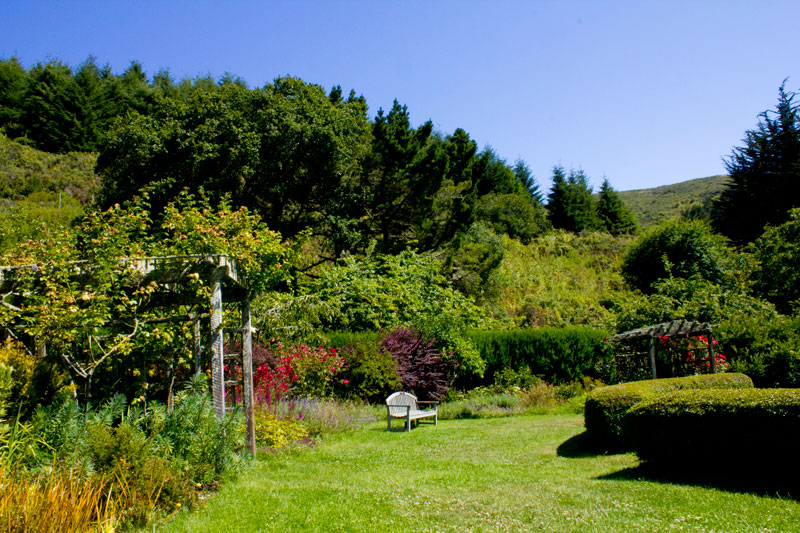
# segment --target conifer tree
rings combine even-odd
[[[563,167],[555,166],[553,172],[553,185],[549,195],[547,207],[553,227],[575,232],[599,229],[601,224],[597,216],[595,201],[586,176],[581,170],[576,171],[572,170],[567,177]]]
[[[800,206],[800,117],[797,104],[793,101],[795,93],[786,91],[782,85],[779,90],[779,99],[775,110],[762,112],[757,128],[747,132],[742,147],[736,147],[725,163],[730,179],[715,206],[716,210],[715,225],[717,229],[734,240],[741,242],[751,242],[763,232],[765,225],[778,225],[787,219],[789,209]]]
[[[597,203],[597,214],[600,222],[607,232],[615,235],[635,232],[637,228],[637,223],[632,213],[627,207],[617,192],[611,186],[608,179],[605,178],[599,192],[599,197]]]

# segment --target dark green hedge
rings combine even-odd
[[[551,383],[562,383],[579,380],[586,375],[592,375],[596,363],[606,357],[604,338],[610,335],[605,331],[591,328],[569,327],[567,328],[533,328],[504,331],[472,331],[468,336],[478,349],[486,363],[484,382],[492,383],[496,373],[508,368],[519,371],[526,367],[534,374]]]
[[[800,441],[800,389],[740,389],[736,390],[685,390],[651,396],[631,407],[625,416],[624,426],[626,436],[641,459],[694,469],[712,469],[719,465],[747,468],[752,473],[766,468],[770,475],[800,471],[800,456],[797,452]]]
[[[623,426],[623,419],[627,411],[640,402],[656,394],[682,390],[703,389],[730,389],[753,388],[752,380],[744,374],[724,373],[631,382],[598,388],[590,392],[587,397],[584,410],[585,426],[593,440],[609,449],[626,449],[627,444]]]

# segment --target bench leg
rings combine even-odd
[[[409,414],[407,417],[407,432],[410,432],[411,430],[411,419]]]

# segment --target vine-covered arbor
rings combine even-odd
[[[121,261],[123,267],[132,270],[139,284],[155,287],[150,299],[150,306],[162,309],[165,315],[155,321],[192,321],[194,334],[193,353],[195,371],[200,373],[203,352],[201,330],[208,329],[209,369],[211,376],[212,399],[215,414],[220,420],[226,414],[226,390],[241,386],[246,426],[246,446],[251,453],[255,453],[254,399],[253,388],[251,294],[246,281],[239,275],[235,259],[223,254],[197,254],[131,258],[126,258]],[[24,302],[26,296],[15,292],[18,278],[22,269],[40,276],[44,274],[37,265],[0,266],[0,288],[3,306],[15,308],[15,302]],[[241,322],[241,328],[223,329],[225,322],[223,300],[227,303],[239,303]],[[241,353],[229,354],[224,353],[224,336],[226,332],[241,334]],[[200,280],[209,290],[203,293],[209,299],[200,302],[198,292],[186,289],[184,285],[188,275]],[[225,370],[229,362],[234,366],[238,358],[242,369],[241,380],[226,379]],[[76,263],[73,270],[76,283],[81,283],[81,278],[93,268],[89,263]],[[195,308],[208,310],[178,317],[172,310],[182,305],[190,305]],[[68,354],[64,354],[66,364],[75,365]],[[44,344],[37,342],[37,351],[44,351]],[[207,321],[206,329],[200,326],[202,321]]]
[[[648,352],[629,351],[625,355],[634,357],[646,353],[649,357],[649,362],[652,378],[657,380],[656,358],[655,354],[656,346],[655,339],[672,339],[703,336],[707,336],[707,350],[711,373],[717,372],[713,343],[712,328],[711,324],[684,320],[677,320],[653,325],[624,332],[609,338],[609,340],[619,342],[629,347],[633,348],[642,341],[646,341],[648,345]]]

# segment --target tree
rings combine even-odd
[[[607,178],[605,178],[601,187],[597,204],[597,214],[603,227],[610,233],[614,235],[636,232],[637,227],[637,223],[632,213],[624,203],[619,195],[611,186]]]
[[[133,197],[145,186],[151,191],[154,215],[159,216],[165,204],[186,188],[193,192],[202,188],[213,203],[229,194],[234,205],[243,205],[257,211],[271,227],[290,237],[309,227],[324,236],[332,234],[331,221],[348,207],[348,193],[357,190],[355,179],[368,145],[368,127],[365,101],[354,96],[338,103],[332,102],[320,87],[295,78],[279,78],[262,89],[250,90],[240,84],[228,83],[208,90],[195,88],[186,98],[159,99],[150,115],[130,112],[124,121],[116,121],[100,151],[97,170],[103,180],[98,202],[105,207]]]
[[[781,225],[767,227],[766,231],[753,244],[752,248],[759,264],[754,274],[756,292],[771,302],[775,304],[779,311],[787,314],[796,313],[800,304],[800,209],[794,209],[789,212],[789,220]]]
[[[27,73],[20,64],[16,56],[9,59],[0,60],[0,131],[4,131],[9,137],[14,138],[20,135],[21,128],[20,121],[22,113],[22,102],[27,83]]]
[[[731,280],[733,261],[733,256],[725,238],[715,233],[708,224],[700,220],[677,220],[664,223],[642,235],[626,254],[623,260],[622,272],[625,279],[634,287],[646,293],[654,292],[654,283],[665,278],[689,278],[697,276],[716,284],[724,284]]]
[[[779,90],[779,99],[775,110],[762,112],[756,129],[746,132],[743,146],[734,148],[733,153],[725,161],[730,180],[715,206],[718,212],[715,225],[721,232],[738,242],[750,242],[757,238],[767,224],[778,225],[787,219],[789,209],[800,206],[800,119],[794,93],[785,91],[783,84]]]
[[[543,205],[543,196],[535,179],[526,163],[522,159],[518,159],[515,163],[512,169],[517,181],[522,184],[530,195],[531,200],[534,204]]]
[[[547,207],[553,227],[575,232],[598,229],[600,223],[597,217],[595,202],[585,174],[581,170],[571,171],[568,176],[562,167],[556,166],[553,170],[553,184],[548,199]]]

